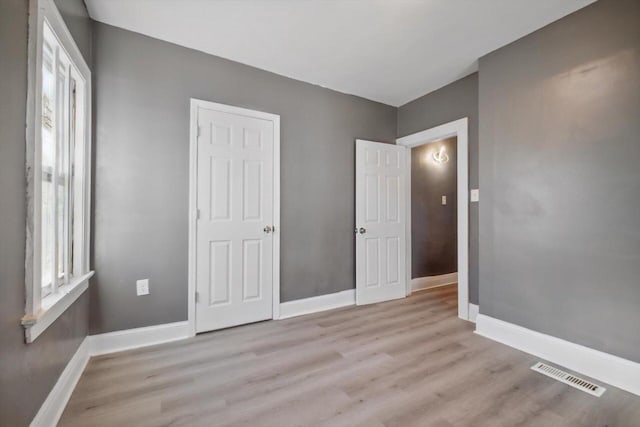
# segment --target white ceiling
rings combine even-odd
[[[222,0],[86,0],[90,15],[95,20],[202,51],[286,76],[391,105],[398,106],[441,87],[477,70],[478,58],[535,30],[591,3],[596,0]]]

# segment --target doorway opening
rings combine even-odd
[[[411,255],[412,259],[411,272],[411,288],[413,292],[457,283],[457,168],[456,164],[457,138],[455,136],[411,148],[411,168],[410,172],[411,190]]]
[[[468,145],[468,118],[463,118],[439,126],[397,139],[396,144],[415,150],[423,157],[415,160],[430,162],[439,166],[448,165],[453,168],[455,161],[456,192],[455,196],[456,224],[455,230],[456,236],[456,251],[457,276],[445,276],[437,280],[448,281],[458,281],[458,317],[465,320],[469,320],[469,218]],[[424,218],[412,218],[412,188],[415,184],[412,180],[412,155],[407,155],[405,159],[406,163],[405,197],[406,257],[406,294],[410,295],[412,290],[413,271],[418,269],[419,262],[414,263],[412,236],[413,220],[416,224]],[[445,207],[455,202],[448,197],[446,201],[440,196],[440,206]],[[446,150],[451,141],[455,141],[455,153]],[[426,239],[433,239],[433,231],[430,232],[426,223]],[[413,281],[415,286],[419,286],[420,281]],[[424,271],[429,271],[429,267],[423,266]]]

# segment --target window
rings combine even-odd
[[[74,197],[73,190],[74,141],[77,129],[75,125],[76,82],[79,75],[45,21],[44,29],[42,81],[41,144],[42,149],[41,162],[41,274],[42,298],[55,293],[58,287],[68,283],[73,276],[73,230],[73,219],[72,210]]]
[[[28,217],[26,279],[27,296],[26,313],[21,323],[25,326],[27,342],[31,342],[65,310],[87,288],[90,275],[88,251],[89,246],[90,150],[90,109],[91,79],[89,70],[52,0],[32,1],[29,44],[30,62],[27,120],[27,143]]]

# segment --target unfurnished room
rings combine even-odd
[[[0,0],[0,427],[295,427],[640,427],[640,0]]]

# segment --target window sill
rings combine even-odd
[[[31,314],[25,315],[22,319],[22,324],[25,329],[25,337],[27,343],[32,343],[41,334],[63,313],[81,296],[88,287],[88,282],[95,272],[91,270],[89,273],[74,279],[70,283],[59,288],[57,292],[42,299],[41,308],[37,314]]]

